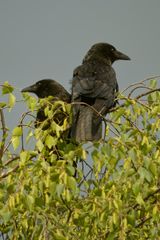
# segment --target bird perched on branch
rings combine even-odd
[[[60,84],[56,81],[51,79],[43,79],[30,86],[23,89],[22,90],[21,92],[30,92],[36,94],[38,98],[45,98],[51,96],[55,98],[51,101],[53,102],[56,100],[60,100],[66,102],[66,103],[70,103],[71,101],[71,94],[67,92],[67,90]],[[46,117],[43,109],[39,109],[37,113],[37,116],[35,126],[37,127],[42,122],[46,119]],[[55,115],[54,119],[58,122],[56,123],[60,123],[63,119],[62,114],[58,115],[57,120]]]
[[[96,141],[101,139],[102,135],[102,117],[100,116],[105,116],[107,114],[108,110],[115,106],[116,93],[118,92],[118,85],[115,72],[111,65],[118,60],[131,60],[128,56],[120,52],[113,46],[107,43],[98,43],[93,45],[84,58],[82,64],[75,69],[73,73],[72,88],[73,115],[73,124],[71,132],[73,138],[79,143],[87,141]]]
[[[52,104],[48,104],[50,105],[54,104],[56,100],[60,100],[66,103],[70,103],[71,101],[71,94],[67,92],[65,88],[60,84],[57,81],[49,79],[43,79],[30,86],[23,89],[22,88],[22,92],[30,92],[36,94],[39,99],[46,98],[50,96],[54,97],[51,101]],[[42,122],[42,125],[44,121],[47,120],[47,125],[44,127],[42,127],[42,131],[43,130],[49,129],[54,120],[58,126],[63,125],[64,121],[66,117],[66,113],[65,113],[60,104],[60,109],[54,108],[55,113],[53,114],[53,118],[51,119],[47,119],[47,117],[44,112],[44,110],[45,106],[39,109],[38,109],[35,127],[39,127]],[[66,129],[67,130],[62,132],[60,138],[63,139],[64,143],[63,145],[62,142],[63,141],[59,141],[55,146],[50,148],[46,147],[45,148],[45,157],[46,161],[49,161],[50,156],[54,154],[55,155],[57,156],[57,160],[64,160],[63,156],[62,152],[63,152],[65,147],[70,143],[70,126]],[[75,169],[75,172],[73,176],[76,177],[76,170],[77,166],[76,161],[73,161],[73,165]],[[50,133],[53,137],[56,133],[56,129],[54,133],[51,127]],[[43,141],[45,145],[45,137]],[[51,166],[52,165],[52,161],[51,163],[49,162]]]
[[[50,96],[54,96],[56,98],[65,102],[70,102],[71,98],[71,96],[63,86],[56,81],[51,79],[43,79],[30,86],[23,89],[22,90],[21,92],[28,92],[35,93],[38,97],[39,98],[44,98]]]

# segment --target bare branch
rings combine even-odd
[[[158,91],[160,91],[160,88],[156,88],[158,89],[154,89],[139,95],[135,98],[137,100],[145,96],[150,94],[151,93]]]
[[[137,82],[133,84],[130,85],[124,89],[121,93],[122,94],[129,89],[133,87],[139,86],[143,85],[142,86],[144,85],[143,81],[139,82]]]
[[[130,88],[132,87],[136,87],[136,86],[140,85],[144,86],[144,83],[153,79],[157,79],[160,78],[160,75],[158,75],[156,76],[150,77],[143,80],[139,82],[137,82],[128,86],[128,87],[124,89],[121,93],[122,94]]]
[[[143,89],[154,90],[150,88],[145,86],[138,86],[136,87],[130,91],[129,95],[128,93],[128,98],[130,98],[134,91],[138,89]]]

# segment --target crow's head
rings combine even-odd
[[[112,65],[112,63],[117,60],[130,60],[130,58],[126,55],[123,53],[119,51],[113,46],[107,43],[97,43],[92,46],[86,55],[83,61],[89,61],[91,59],[97,59],[95,58],[102,59],[106,59],[110,61]]]
[[[42,80],[41,80],[32,85],[21,90],[21,92],[30,92],[35,94],[40,98],[46,98],[44,97],[52,96],[64,101],[69,102],[70,96],[70,94],[66,91],[64,87],[56,81],[51,79],[44,79]]]

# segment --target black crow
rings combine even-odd
[[[51,79],[43,79],[30,86],[23,89],[22,88],[22,92],[28,92],[35,93],[38,97],[39,98],[44,98],[50,96],[52,96],[58,99],[69,103],[71,101],[71,97],[70,93],[68,93],[64,87],[56,81]]]
[[[60,100],[64,102],[69,103],[71,102],[71,94],[67,92],[65,88],[60,84],[57,81],[49,79],[43,79],[30,86],[23,89],[22,88],[22,92],[28,92],[35,93],[39,99],[44,98],[51,96],[54,97],[51,101],[53,104],[56,100]],[[45,130],[51,125],[52,121],[53,120],[59,125],[63,124],[64,120],[66,117],[66,113],[64,113],[61,108],[58,112],[56,108],[55,110],[56,114],[53,115],[53,119],[49,120],[46,116],[45,117],[43,106],[41,110],[40,108],[37,113],[36,124],[35,122],[35,127],[39,127],[42,122],[43,125],[43,123],[47,118],[47,125],[43,126],[42,129]],[[66,131],[62,133],[61,138],[63,138],[64,144],[60,141],[52,148],[45,148],[45,156],[49,156],[52,155],[53,154],[57,156],[57,160],[61,159],[62,160],[64,159],[62,154],[61,154],[64,150],[65,146],[67,149],[67,144],[70,144],[70,126]],[[76,170],[77,166],[76,161],[73,161],[73,165],[75,169],[75,172],[73,176],[76,177]],[[49,161],[49,157],[45,159],[51,165],[52,165],[52,161],[51,164]],[[51,135],[54,136],[55,134],[51,129]]]
[[[43,79],[30,86],[23,89],[22,88],[22,92],[30,92],[36,94],[38,98],[45,98],[51,96],[55,98],[51,101],[53,102],[57,100],[60,100],[70,104],[71,100],[71,94],[67,92],[65,88],[60,84],[56,81],[51,79]],[[43,109],[39,109],[37,113],[37,116],[35,126],[38,127],[40,123],[44,121],[46,119]],[[57,116],[57,115],[54,116],[54,120],[60,125],[63,120],[62,113]]]
[[[111,65],[117,60],[131,60],[128,56],[118,51],[117,51],[115,47],[107,43],[98,43],[93,45],[84,58],[82,64],[75,69],[73,73],[72,88],[73,115],[72,137],[79,143],[87,141],[96,141],[101,139],[102,135],[102,119],[97,113],[97,112],[104,116],[107,114],[108,110],[115,106],[116,100],[115,102],[116,95],[118,91],[118,85],[115,72]],[[77,103],[82,102],[91,106],[91,107],[81,104]],[[95,111],[92,109],[94,107]]]

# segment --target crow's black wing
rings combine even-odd
[[[115,94],[117,87],[117,82],[114,69],[110,66],[103,65],[95,63],[85,63],[75,69],[73,78],[72,87],[72,102],[84,102],[89,105],[93,107],[97,111],[104,115],[108,112],[106,111],[111,108],[114,104]],[[95,140],[99,140],[101,137],[102,119],[90,108],[84,105],[75,104],[73,108],[73,128],[72,135],[78,142],[90,140],[91,141]]]
[[[117,86],[118,86],[114,69],[110,66],[94,64],[88,63],[89,64],[84,64],[75,69],[72,84],[72,101],[81,101],[84,99],[86,103],[88,98],[88,100],[93,100],[91,104],[89,105],[94,105],[97,99],[102,99],[105,101],[106,107],[111,108],[115,97],[115,93],[117,90]]]

